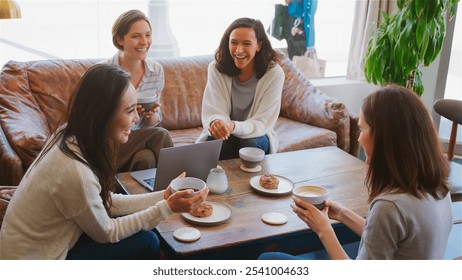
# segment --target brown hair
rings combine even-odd
[[[411,90],[395,85],[390,85],[380,89],[366,97],[361,108],[365,121],[370,127],[373,140],[373,148],[366,177],[366,181],[369,191],[369,202],[382,193],[407,193],[417,198],[421,198],[427,194],[437,199],[443,199],[449,191],[447,180],[449,172],[449,166],[439,142],[436,130],[428,111],[419,97]]]
[[[110,127],[116,116],[119,105],[123,95],[128,87],[130,82],[130,77],[129,73],[115,66],[104,64],[96,64],[87,71],[82,78],[69,106],[68,123],[64,129],[59,147],[68,156],[85,164],[94,172],[98,179],[102,189],[100,194],[105,208],[108,213],[111,205],[110,192],[115,190],[116,183],[115,179],[116,171],[115,163],[117,150],[118,148],[109,137]],[[71,146],[74,145],[67,140],[74,136],[81,153],[76,153]]]
[[[148,19],[144,13],[138,10],[129,10],[118,17],[114,23],[112,27],[112,39],[114,46],[118,49],[122,51],[123,47],[118,43],[118,39],[122,39],[128,32],[132,24],[140,20],[145,20],[148,24],[151,30],[152,29],[150,23]]]
[[[273,49],[264,29],[263,25],[259,20],[247,18],[239,18],[232,23],[226,30],[223,35],[218,48],[215,53],[216,65],[216,69],[221,73],[231,76],[236,76],[240,74],[240,69],[236,67],[233,59],[230,53],[229,44],[230,35],[234,29],[245,27],[253,29],[256,35],[257,43],[261,43],[260,51],[256,53],[254,66],[256,72],[256,76],[259,80],[264,75],[269,67],[273,67],[275,62],[280,62],[280,55]]]

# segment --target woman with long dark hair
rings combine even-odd
[[[208,188],[198,195],[189,198],[185,197],[191,190],[172,193],[169,187],[164,191],[140,195],[130,195],[114,194],[117,152],[120,145],[127,142],[131,133],[131,126],[140,119],[136,110],[137,98],[128,73],[117,67],[104,64],[99,64],[92,67],[84,74],[70,104],[67,124],[57,130],[26,173],[12,198],[6,213],[0,233],[0,259],[153,259],[159,257],[159,239],[151,230],[165,218],[174,212],[187,212],[198,207],[207,196]]]

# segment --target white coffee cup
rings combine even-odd
[[[324,207],[324,202],[328,197],[329,191],[326,189],[320,186],[312,185],[301,185],[303,186],[298,186],[294,188],[293,193],[294,196],[317,207],[319,209],[323,209]]]
[[[182,178],[177,178],[173,180],[172,180],[170,185],[172,190],[172,193],[176,193],[178,191],[190,189],[194,190],[194,191],[191,195],[185,196],[188,197],[194,196],[200,193],[200,191],[206,187],[206,183],[202,180],[198,178],[190,177],[184,177]]]

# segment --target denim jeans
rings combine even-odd
[[[137,260],[160,259],[160,244],[158,236],[153,231],[141,231],[116,243],[99,243],[93,240],[87,235],[84,232],[73,248],[68,253],[66,259],[73,260]]]
[[[246,147],[254,147],[262,149],[267,155],[269,152],[269,138],[265,135],[258,137],[246,139],[241,139],[231,134],[228,140],[223,141],[223,143],[219,159],[222,160],[230,159],[239,158],[239,149]],[[214,140],[210,135],[207,140],[209,141]]]
[[[267,252],[260,255],[258,259],[261,260],[329,260],[330,258],[326,250],[321,248],[320,250],[309,252],[304,254],[296,255],[291,255],[286,253],[280,252]],[[356,259],[358,254],[360,241],[356,241],[348,244],[343,244],[342,247],[347,254],[351,259]]]
[[[262,254],[258,257],[258,260],[302,260],[304,259],[296,256],[281,252],[267,252]]]

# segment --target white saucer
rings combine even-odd
[[[276,212],[269,212],[262,215],[262,219],[265,223],[273,225],[281,225],[287,223],[287,216],[284,215],[284,214]]]
[[[201,232],[198,230],[194,228],[190,227],[183,227],[175,230],[173,234],[174,238],[180,241],[185,242],[192,242],[197,240],[200,239],[201,235]]]
[[[259,165],[255,166],[257,167],[251,168],[249,168],[245,167],[242,163],[240,166],[241,170],[243,170],[243,171],[252,173],[261,171],[262,169],[263,168]]]
[[[195,225],[208,226],[213,226],[225,223],[231,218],[232,212],[231,208],[224,204],[216,202],[206,201],[211,204],[213,208],[212,216],[202,218],[193,216],[188,213],[181,213],[181,216],[188,222]]]
[[[290,180],[282,176],[274,175],[273,173],[273,176],[277,177],[279,180],[279,184],[277,189],[267,189],[261,186],[260,185],[259,180],[262,175],[257,175],[251,178],[250,181],[250,185],[253,190],[260,194],[270,196],[284,196],[292,193],[292,189],[294,188],[294,183]]]

